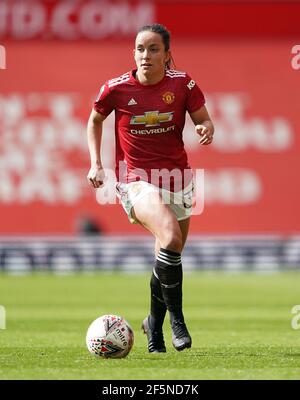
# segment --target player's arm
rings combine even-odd
[[[101,160],[101,153],[100,155],[101,146],[102,130],[103,122],[106,117],[93,109],[90,115],[87,126],[87,138],[89,153],[90,154],[91,166],[87,178],[91,184],[94,188],[98,188],[102,186],[104,181],[105,177]]]
[[[199,142],[200,144],[207,145],[211,143],[213,139],[214,129],[214,127],[210,117],[207,110],[205,106],[202,106],[201,108],[192,113],[190,113],[191,118],[195,125],[195,130],[198,135],[200,135],[200,139]]]

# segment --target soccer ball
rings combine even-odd
[[[107,358],[122,358],[127,356],[133,346],[134,340],[134,334],[132,329],[125,319],[116,315],[103,315],[92,322],[88,329],[86,337],[86,344],[90,353],[97,356]]]

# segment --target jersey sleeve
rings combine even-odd
[[[189,113],[192,113],[196,111],[202,107],[205,103],[205,98],[202,92],[198,86],[196,82],[187,75],[186,86],[186,91],[187,95],[186,100],[186,108]]]
[[[106,82],[100,89],[99,93],[94,104],[94,109],[99,113],[105,116],[107,116],[112,112],[114,108],[112,94]]]

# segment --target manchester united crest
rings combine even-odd
[[[164,93],[162,97],[163,101],[167,104],[172,104],[174,102],[175,98],[175,97],[174,93],[167,91],[169,92]]]

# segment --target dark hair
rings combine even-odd
[[[162,38],[163,44],[164,42],[165,51],[168,51],[170,48],[170,33],[165,26],[162,25],[157,23],[153,23],[155,24],[144,25],[146,26],[141,27],[137,33],[138,34],[145,31],[148,31],[160,34]],[[167,62],[166,65],[166,69],[170,69],[172,62],[175,66],[172,56],[171,57]]]

